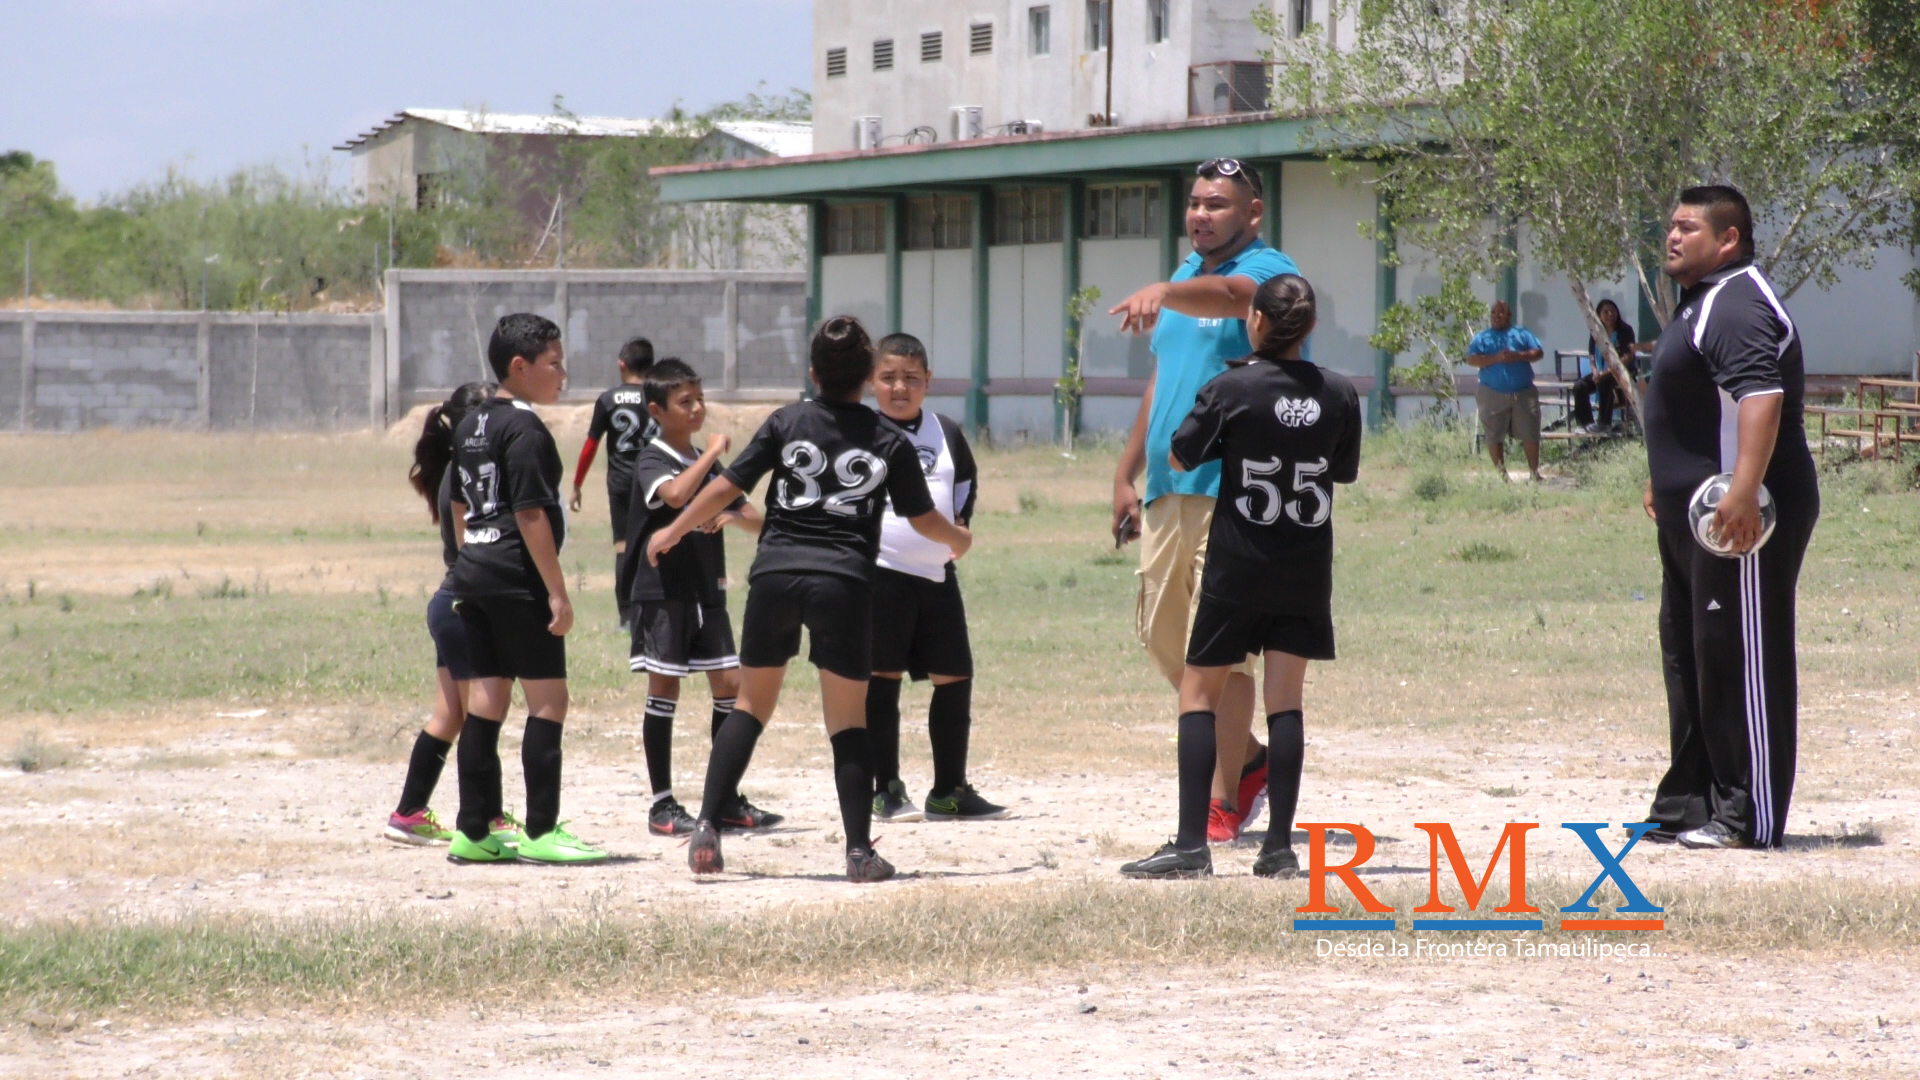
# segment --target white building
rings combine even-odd
[[[1266,237],[1294,257],[1316,286],[1323,311],[1312,345],[1315,360],[1355,377],[1381,411],[1394,407],[1382,377],[1400,360],[1368,345],[1382,309],[1438,287],[1412,251],[1399,271],[1381,267],[1379,250],[1358,231],[1378,213],[1371,190],[1337,183],[1301,121],[1269,113],[1252,10],[1264,0],[1010,0],[971,7],[933,0],[816,0],[814,54],[816,154],[773,161],[742,161],[656,170],[666,199],[802,204],[808,208],[812,315],[854,312],[878,332],[906,330],[928,341],[943,407],[963,405],[970,422],[1001,434],[1054,432],[1052,392],[1067,353],[1066,301],[1078,288],[1096,286],[1104,301],[1087,326],[1088,428],[1118,428],[1129,422],[1153,362],[1144,339],[1119,336],[1103,309],[1143,285],[1166,277],[1188,253],[1180,211],[1197,162],[1216,156],[1238,157],[1260,169],[1267,187]],[[1829,375],[1907,371],[1920,344],[1920,306],[1899,278],[1917,264],[1912,251],[1888,250],[1871,271],[1851,272],[1831,293],[1806,289],[1788,301],[1801,326],[1810,372]],[[1551,349],[1584,349],[1586,328],[1564,281],[1523,263],[1510,281],[1484,291],[1508,293],[1519,319]],[[1352,25],[1323,26],[1328,0],[1271,0],[1283,27],[1344,37]],[[1636,310],[1638,289],[1626,280],[1595,285],[1594,293]],[[1111,18],[1113,126],[1107,125],[1107,19]]]

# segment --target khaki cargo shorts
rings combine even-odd
[[[1481,386],[1476,388],[1476,403],[1481,425],[1488,441],[1493,443],[1504,442],[1509,436],[1523,443],[1537,443],[1541,441],[1541,413],[1537,386],[1514,393],[1504,393]]]
[[[1137,574],[1139,584],[1135,629],[1156,670],[1164,677],[1177,681],[1184,670],[1193,617],[1199,597],[1215,498],[1204,496],[1173,494],[1158,497],[1144,508],[1141,530],[1141,564]],[[1251,657],[1235,670],[1252,676],[1255,667]]]

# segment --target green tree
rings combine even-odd
[[[1356,40],[1330,44],[1322,33],[1290,38],[1273,26],[1277,101],[1312,116],[1317,134],[1335,146],[1344,177],[1379,187],[1393,209],[1395,234],[1451,271],[1489,280],[1518,258],[1513,223],[1524,222],[1526,255],[1540,269],[1564,275],[1594,337],[1605,343],[1589,292],[1590,284],[1634,273],[1663,325],[1672,315],[1673,293],[1652,269],[1661,261],[1663,223],[1680,188],[1701,182],[1734,182],[1756,207],[1759,260],[1788,296],[1806,284],[1831,285],[1842,268],[1868,264],[1883,245],[1904,242],[1912,225],[1916,169],[1899,151],[1899,135],[1920,123],[1920,83],[1870,79],[1865,0],[1472,0],[1333,0],[1336,14],[1358,13]],[[1413,311],[1401,313],[1402,330],[1422,319]],[[1609,343],[1608,363],[1625,378]]]

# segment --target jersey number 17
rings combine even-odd
[[[1235,502],[1235,507],[1247,520],[1260,525],[1273,525],[1283,512],[1293,523],[1307,527],[1317,527],[1326,523],[1331,513],[1331,492],[1315,480],[1328,470],[1329,464],[1325,456],[1310,462],[1297,462],[1292,464],[1291,489],[1299,498],[1287,498],[1269,478],[1285,471],[1286,464],[1278,456],[1264,461],[1243,460],[1241,464],[1241,481],[1245,492]]]

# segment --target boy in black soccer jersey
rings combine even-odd
[[[1009,811],[982,798],[966,781],[973,665],[965,610],[950,548],[922,537],[889,506],[883,519],[873,596],[873,662],[876,670],[868,686],[866,717],[875,756],[873,814],[880,821],[984,820],[1004,818]],[[878,342],[872,387],[882,415],[904,435],[916,453],[938,512],[952,522],[968,525],[977,493],[977,470],[964,434],[953,420],[922,409],[932,376],[923,342],[909,334],[892,334]],[[918,680],[930,678],[933,686],[928,722],[934,774],[924,813],[909,800],[900,773],[900,696],[904,674]]]
[[[687,364],[670,357],[651,367],[642,383],[649,413],[659,432],[637,455],[633,473],[631,545],[633,622],[630,668],[648,674],[648,694],[643,722],[643,740],[652,793],[648,830],[657,835],[690,834],[695,824],[671,791],[672,724],[682,680],[695,672],[706,672],[713,699],[712,725],[715,733],[736,704],[739,661],[724,596],[725,556],[720,528],[733,523],[757,534],[762,516],[742,496],[652,565],[642,555],[653,533],[672,523],[702,487],[720,472],[716,461],[731,446],[726,434],[713,433],[697,456],[691,440],[706,418],[700,377]],[[759,809],[737,794],[720,813],[721,827],[766,828],[779,823],[783,817]]]
[[[1170,463],[1182,471],[1219,458],[1223,463],[1220,496],[1208,539],[1208,553],[1182,681],[1178,744],[1179,822],[1177,838],[1152,856],[1121,867],[1123,876],[1142,878],[1186,878],[1212,874],[1206,828],[1215,755],[1215,707],[1230,671],[1251,654],[1264,653],[1268,730],[1270,827],[1252,873],[1265,877],[1293,877],[1299,869],[1290,841],[1304,757],[1303,688],[1308,661],[1333,659],[1331,519],[1334,483],[1351,483],[1358,475],[1362,422],[1358,396],[1347,378],[1301,359],[1301,347],[1316,322],[1313,290],[1304,278],[1286,273],[1264,282],[1255,293],[1248,330],[1256,352],[1206,384],[1172,441]]]
[[[622,347],[619,356],[620,385],[606,390],[596,399],[588,434],[577,464],[569,507],[576,514],[582,509],[582,488],[603,437],[614,435],[608,449],[606,482],[615,556],[616,598],[621,629],[629,628],[630,563],[623,556],[627,550],[633,466],[640,451],[658,431],[649,414],[641,386],[642,378],[654,363],[654,348],[647,338],[633,338]]]
[[[498,743],[515,679],[520,682],[529,710],[522,751],[528,806],[517,857],[528,862],[569,863],[601,861],[606,854],[583,843],[559,826],[562,727],[568,704],[564,637],[574,620],[558,556],[566,531],[559,493],[564,468],[551,434],[530,405],[557,401],[566,376],[559,327],[537,314],[513,314],[500,319],[489,344],[488,361],[501,382],[495,396],[470,412],[455,433],[459,491],[451,509],[465,525],[451,581],[468,634],[473,681],[468,716],[457,748],[460,806],[448,860],[474,863],[508,861],[516,857],[488,828],[503,811]]]
[[[768,418],[742,453],[694,498],[679,518],[650,537],[645,554],[656,562],[700,522],[710,519],[769,473],[773,473],[743,621],[740,700],[715,737],[699,816],[690,843],[689,862],[696,875],[723,870],[717,817],[742,777],[764,724],[772,715],[788,662],[797,654],[803,626],[811,638],[809,658],[817,667],[846,839],[848,879],[857,882],[884,881],[894,870],[871,846],[872,757],[865,721],[866,684],[871,674],[872,576],[879,543],[882,493],[919,533],[963,555],[972,535],[936,512],[913,446],[860,400],[874,364],[870,339],[856,318],[838,315],[822,325],[810,344],[810,371],[820,397],[783,407]]]

